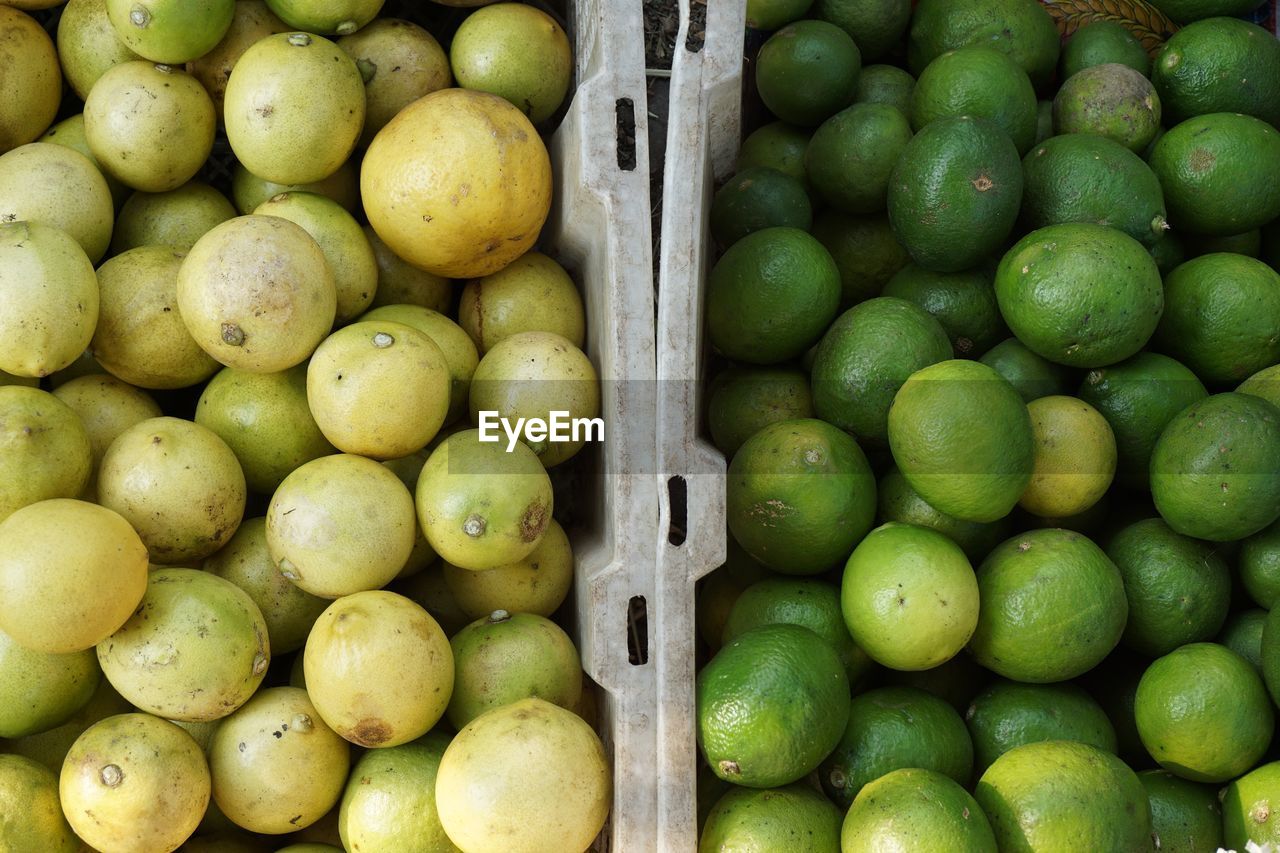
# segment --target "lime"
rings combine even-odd
[[[339,38],[337,44],[353,58],[364,79],[366,95],[366,116],[359,145],[366,148],[377,133],[406,106],[421,97],[452,85],[453,79],[447,54],[432,34],[422,27],[410,21],[397,18],[382,18],[365,25],[358,32]]]
[[[882,850],[949,851],[956,853],[994,853],[997,848],[991,826],[982,809],[963,787],[942,774],[925,769],[899,769],[864,786],[845,816],[841,836],[841,850],[845,853],[875,853]]]
[[[574,55],[568,37],[553,17],[539,9],[520,3],[499,3],[472,12],[458,28],[451,41],[450,62],[457,86],[493,93],[506,99],[521,110],[536,124],[553,117],[566,97],[572,76]]]
[[[355,32],[370,22],[381,9],[384,0],[341,0],[337,2],[317,2],[313,0],[268,0],[268,7],[292,28],[314,33],[346,35]]]
[[[938,56],[946,51],[969,46],[982,45],[997,49],[1013,58],[1039,87],[1048,83],[1057,64],[1060,50],[1060,37],[1054,22],[1043,6],[1033,0],[980,0],[956,4],[948,0],[923,0],[915,7],[908,42],[908,63],[912,73],[918,73]]]
[[[1060,79],[1064,80],[1089,67],[1114,63],[1125,65],[1145,76],[1149,75],[1151,68],[1151,59],[1143,45],[1129,29],[1121,23],[1103,18],[1094,18],[1078,29],[1063,45],[1060,60]]]
[[[1148,770],[1137,775],[1147,792],[1151,809],[1153,834],[1157,849],[1163,853],[1192,853],[1220,848],[1223,842],[1222,809],[1215,791],[1211,787],[1186,780],[1164,770]]]
[[[1094,506],[1105,494],[1115,474],[1117,454],[1115,437],[1105,418],[1093,407],[1078,398],[1054,395],[1037,399],[1028,404],[1035,445],[1034,467],[1030,484],[1019,499],[1019,505],[1034,515],[1050,518],[1062,518],[1080,514]]]
[[[1061,681],[1085,673],[1108,655],[1119,641],[1126,622],[1127,608],[1122,577],[1114,564],[1098,546],[1080,534],[1060,529],[1041,529],[1015,536],[996,547],[976,570],[982,606],[970,650],[979,663],[1010,679],[1034,683]]]
[[[774,168],[808,185],[804,166],[804,157],[810,136],[810,131],[781,122],[771,122],[755,130],[744,139],[739,149],[735,170],[740,171],[755,167]]]
[[[980,776],[1002,755],[1025,744],[1047,741],[1077,741],[1114,754],[1117,748],[1116,732],[1100,705],[1080,687],[1073,684],[1028,684],[999,680],[975,697],[964,714],[973,743],[975,772]]]
[[[1265,845],[1280,842],[1280,812],[1273,807],[1280,793],[1280,762],[1271,762],[1260,766],[1233,782],[1224,789],[1221,802],[1223,822],[1223,843],[1231,849],[1243,850],[1249,842]]]
[[[897,272],[885,286],[882,295],[904,299],[917,305],[935,317],[950,337],[954,353],[962,357],[973,358],[986,352],[1008,333],[1000,315],[994,291],[992,269],[982,269],[952,273],[931,272],[912,263]]]
[[[38,21],[22,11],[6,6],[0,13],[0,24],[8,34],[0,50],[0,62],[9,70],[0,95],[0,153],[33,141],[47,130],[57,114],[61,97],[62,74],[59,67],[59,57],[52,40]]]
[[[1067,393],[1071,371],[1064,366],[1048,361],[1030,350],[1016,338],[1008,338],[994,346],[981,356],[980,361],[990,367],[1011,384],[1026,403],[1050,395]]]
[[[100,676],[95,656],[90,649],[63,654],[34,651],[21,646],[7,634],[0,632],[0,737],[17,738],[46,731],[62,724],[80,710],[92,697]]]
[[[1240,384],[1236,389],[1240,393],[1245,393],[1260,397],[1280,408],[1280,363],[1263,369],[1254,374]]]
[[[117,64],[141,58],[121,41],[109,17],[107,0],[69,0],[57,21],[57,60],[61,64],[63,76],[70,87],[82,101],[86,98],[93,85],[105,71]]]
[[[912,127],[918,131],[937,119],[967,115],[989,119],[1008,135],[1022,156],[1034,145],[1037,127],[1037,102],[1035,92],[1024,70],[1006,54],[994,48],[973,46],[949,51],[938,56],[921,72],[913,93],[910,116]]]
[[[581,349],[584,344],[584,320],[582,298],[574,281],[563,267],[546,255],[531,250],[498,272],[469,281],[462,290],[458,312],[458,322],[471,337],[481,357],[504,339],[523,332],[540,331],[559,334]],[[445,314],[452,288],[446,290],[444,303],[434,309]],[[385,270],[379,293],[386,279]]]
[[[227,32],[233,20],[235,8],[235,0],[202,0],[194,3],[181,0],[106,0],[106,12],[117,36],[128,49],[153,62],[179,65],[200,57],[214,48]]]
[[[573,578],[573,553],[567,536],[558,522],[552,519],[536,548],[524,559],[515,563],[479,571],[463,569],[446,562],[443,566],[443,577],[462,611],[472,620],[499,610],[551,617],[567,597]]]
[[[900,110],[883,104],[863,103],[850,106],[823,122],[812,135],[805,156],[805,170],[817,196],[833,208],[844,213],[865,215],[884,211],[891,172],[912,135],[911,126]]]
[[[830,208],[817,213],[810,233],[830,252],[838,270],[841,283],[841,307],[847,308],[878,295],[889,280],[910,261],[906,251],[898,241],[886,216],[882,215],[860,217],[843,214]]]
[[[804,20],[790,24],[777,31],[760,49],[756,62],[755,80],[758,92],[766,107],[782,121],[809,127],[815,126],[853,102],[861,61],[858,46],[844,30],[833,24],[817,20]]]
[[[830,801],[802,782],[782,787],[759,790],[733,786],[711,808],[700,836],[698,853],[716,853],[727,850],[761,850],[784,849],[800,853],[828,853],[839,847],[841,814]]]
[[[736,173],[715,193],[709,214],[712,234],[719,245],[726,247],[753,232],[770,227],[791,227],[808,231],[812,223],[812,209],[809,197],[800,181],[775,169],[764,167],[755,167]]]
[[[1275,96],[1280,87],[1280,46],[1271,32],[1258,25],[1231,17],[1213,17],[1191,23],[1171,36],[1154,62],[1151,78],[1166,105],[1171,124],[1206,113],[1236,113],[1255,116],[1273,125],[1280,121],[1280,109]]]
[[[796,625],[774,624],[750,630],[727,645],[698,673],[696,690],[698,743],[705,759],[720,778],[748,787],[765,788],[792,783],[816,769],[838,742],[849,716],[849,684],[836,650],[810,630]]]
[[[48,499],[78,497],[87,486],[96,461],[89,433],[76,410],[48,392],[21,385],[0,385],[0,438],[5,450],[0,462],[0,521],[26,506]]]
[[[882,673],[889,684],[916,687],[942,699],[963,714],[977,691],[991,679],[992,674],[974,662],[971,655],[961,654],[930,670],[910,671],[886,670]]]
[[[437,344],[445,358],[451,379],[448,411],[446,415],[446,423],[453,423],[466,412],[471,380],[480,360],[476,346],[465,330],[446,316],[422,305],[385,305],[371,310],[362,315],[361,320],[390,320],[413,327],[424,333]]]
[[[96,264],[102,259],[111,238],[114,211],[110,187],[94,162],[87,156],[67,146],[44,141],[18,147],[0,156],[0,222],[33,221],[62,229],[80,244],[90,261]]]
[[[190,181],[178,188],[160,193],[134,192],[121,208],[112,237],[111,248],[115,255],[143,245],[165,245],[184,251],[189,250],[201,236],[219,224],[234,217],[236,212],[230,201],[216,189],[200,181]]]
[[[840,27],[853,38],[864,61],[879,59],[893,50],[906,32],[911,12],[911,3],[907,0],[815,0],[812,10],[812,17],[830,22]]]
[[[908,72],[895,66],[878,64],[864,67],[860,73],[856,92],[855,103],[877,103],[895,107],[905,115],[909,115],[912,95],[916,81]]]
[[[748,28],[766,31],[771,31],[805,16],[813,4],[813,0],[748,0],[746,12],[746,24]]]
[[[444,833],[435,804],[435,784],[440,762],[449,741],[448,735],[433,731],[414,741],[400,746],[367,751],[355,764],[341,801],[338,824],[343,844],[353,850],[370,849],[393,849],[407,853],[457,853],[457,849]]]
[[[0,754],[0,813],[5,817],[0,823],[0,842],[9,853],[76,853],[84,848],[69,826],[60,806],[57,775],[26,757]]]
[[[1243,540],[1240,544],[1238,568],[1241,583],[1252,599],[1262,608],[1271,609],[1280,594],[1280,522],[1276,522],[1261,531]]]
[[[1140,72],[1126,65],[1111,63],[1089,67],[1076,73],[1063,84],[1054,100],[1053,113],[1055,131],[1060,134],[1096,134],[1117,142],[1132,151],[1141,152],[1152,142],[1161,123],[1162,108],[1161,101],[1150,81]]]
[[[1256,608],[1237,612],[1228,618],[1216,641],[1248,660],[1255,668],[1262,672],[1262,638],[1268,614],[1266,610]]]
[[[791,368],[752,368],[732,367],[723,371],[712,380],[708,392],[708,427],[715,445],[730,460],[744,442],[762,428],[777,421],[813,418],[813,406],[808,377],[802,371]]]
[[[758,581],[770,577],[773,573],[747,554],[731,535],[727,541],[726,562],[701,581],[696,592],[696,622],[698,635],[704,645],[713,653],[720,648],[725,624],[736,600],[746,588]]]
[[[878,519],[882,522],[898,522],[932,529],[945,535],[960,547],[971,561],[979,561],[1000,541],[1007,537],[1007,524],[1000,522],[987,523],[964,521],[941,512],[927,503],[911,486],[901,472],[894,468],[884,474],[878,484]]]

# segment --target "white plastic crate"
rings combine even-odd
[[[609,822],[593,850],[640,851],[656,849],[658,782],[656,759],[653,661],[633,663],[648,642],[634,633],[633,598],[653,603],[657,502],[653,472],[655,348],[644,65],[640,1],[568,0],[565,17],[576,53],[575,90],[566,115],[549,142],[555,182],[553,204],[540,247],[571,270],[581,285],[587,314],[586,349],[602,380],[601,412],[607,425],[604,444],[585,450],[588,475],[575,493],[575,636],[586,672],[600,687],[600,729],[613,766],[614,803]]]
[[[703,432],[701,382],[704,371],[703,298],[706,276],[713,261],[708,216],[714,184],[731,173],[740,142],[745,0],[705,2],[705,22],[691,20],[692,0],[680,0],[680,23],[672,69],[659,255],[658,350],[658,462],[665,477],[660,493],[659,594],[652,634],[661,638],[654,653],[659,662],[658,709],[659,773],[662,779],[660,851],[693,851],[697,845],[695,774],[696,766],[694,693],[695,659],[694,583],[724,562],[726,549],[725,482],[726,460]],[[687,38],[692,23],[706,32],[702,40]]]

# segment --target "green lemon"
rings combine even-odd
[[[1116,732],[1102,708],[1086,691],[1074,684],[1028,684],[999,680],[975,697],[965,712],[965,720],[973,741],[976,773],[980,775],[1003,754],[1024,744],[1055,740],[1079,741],[1113,754],[1117,751]]]
[[[910,768],[891,772],[864,787],[847,813],[842,827],[841,846],[842,853],[875,853],[885,849],[920,851],[924,853],[994,853],[997,849],[991,826],[981,807],[963,787],[944,775],[926,769]]]
[[[830,801],[802,782],[780,787],[760,790],[732,786],[711,808],[700,836],[698,853],[716,853],[728,850],[788,850],[797,853],[828,853],[838,848],[841,819],[840,813]]]
[[[1192,853],[1220,848],[1223,843],[1223,811],[1213,787],[1188,781],[1164,770],[1149,770],[1138,773],[1138,777],[1148,794],[1152,816],[1152,826],[1157,850],[1167,853]]]

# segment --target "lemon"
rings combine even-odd
[[[70,148],[45,142],[35,142],[12,150],[0,156],[0,222],[35,221],[63,229],[80,244],[91,262],[97,263],[103,256],[111,237],[114,211],[110,188],[96,165],[83,155]]]

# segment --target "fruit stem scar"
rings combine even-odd
[[[255,676],[260,675],[265,672],[268,662],[266,655],[259,653],[254,656],[252,671]]]
[[[310,731],[313,727],[313,723],[309,715],[305,714],[296,714],[291,723],[291,729],[304,733]]]
[[[986,192],[993,188],[994,183],[987,175],[982,175],[973,181],[972,184],[979,192]]]
[[[289,35],[287,40],[290,45],[297,46],[307,46],[311,44],[311,38],[309,34],[297,32]]]
[[[377,348],[387,348],[394,344],[395,340],[393,336],[385,332],[378,332],[373,335],[372,340],[373,345]]]
[[[464,533],[471,538],[477,538],[484,534],[487,525],[485,519],[481,516],[477,514],[472,514],[465,519],[462,528]]]
[[[123,780],[123,773],[117,765],[109,764],[101,768],[100,775],[101,782],[108,787],[113,788],[117,787]]]
[[[488,619],[490,624],[496,624],[510,620],[510,612],[500,609],[492,612]]]
[[[149,25],[151,18],[150,11],[144,6],[140,5],[136,5],[130,10],[129,17],[130,23],[139,28],[144,28]]]
[[[237,324],[225,322],[221,324],[221,337],[224,343],[229,345],[238,347],[243,345],[245,340],[245,335],[243,331]]]

